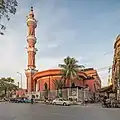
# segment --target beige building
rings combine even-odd
[[[117,97],[119,97],[119,93],[120,89],[119,91],[120,87],[120,35],[118,35],[115,41],[114,46],[114,55],[113,60],[112,73],[112,78],[113,90],[117,92],[117,94],[118,92]]]

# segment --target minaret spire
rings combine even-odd
[[[37,72],[35,64],[35,57],[37,49],[35,47],[36,41],[35,30],[37,26],[37,22],[35,18],[34,19],[33,7],[31,7],[31,9],[27,18],[27,21],[26,21],[28,29],[27,40],[27,44],[28,42],[27,47],[28,59],[28,63],[26,71],[25,71],[27,79],[27,88],[28,92],[30,92],[35,91],[35,87],[33,81],[34,83],[32,76]]]
[[[31,11],[30,9],[29,17],[34,18],[34,16],[33,7],[31,5]]]
[[[33,11],[33,6],[31,6],[31,11]]]

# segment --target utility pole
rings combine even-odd
[[[109,86],[111,81],[110,77],[111,67],[109,67],[108,72],[108,86]]]

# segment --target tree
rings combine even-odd
[[[81,79],[78,74],[78,72],[84,68],[84,66],[82,65],[78,65],[78,62],[75,58],[71,57],[69,57],[69,56],[64,59],[64,64],[59,64],[59,66],[61,69],[62,75],[62,79],[63,77],[65,84],[67,80],[67,85],[71,86],[69,85],[71,84],[72,85],[73,84],[75,79]]]
[[[9,15],[10,17],[10,14],[15,14],[16,12],[16,8],[18,5],[17,1],[15,0],[0,0],[0,19],[4,18],[9,21],[10,19]],[[3,31],[6,29],[5,25],[1,24],[0,25],[0,34],[3,35],[4,35]]]
[[[57,80],[53,80],[54,85],[57,91],[57,95],[60,97],[62,97],[62,89],[65,85],[64,86],[64,81],[61,79]]]
[[[46,82],[44,84],[44,89],[47,90],[48,90],[48,86]]]
[[[14,83],[14,79],[10,77],[6,78],[1,78],[0,81],[0,92],[4,94],[4,96],[8,95],[6,94],[9,93],[18,89],[18,85],[17,87]]]
[[[45,81],[44,86],[45,93],[44,96],[46,100],[48,97],[48,85]]]
[[[57,90],[62,89],[64,86],[64,82],[61,78],[60,80],[53,80],[54,85],[56,89]]]

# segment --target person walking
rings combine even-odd
[[[33,100],[33,94],[31,97],[31,103],[32,105],[34,101]]]

